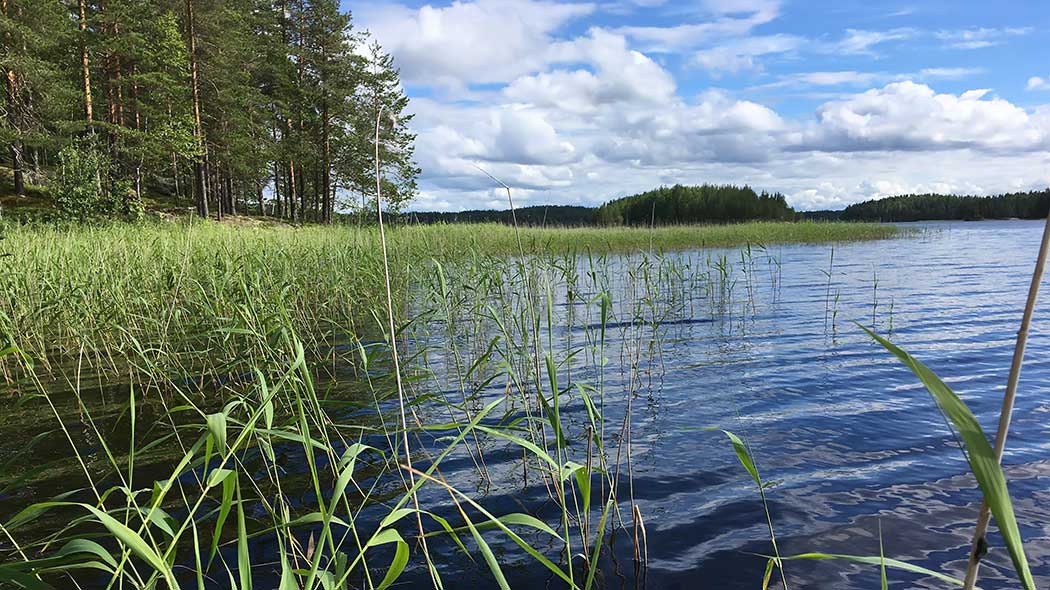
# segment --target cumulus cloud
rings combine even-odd
[[[958,95],[936,93],[927,85],[906,81],[894,83],[856,95],[845,100],[829,102],[817,110],[818,124],[803,134],[802,147],[828,151],[877,150],[942,150],[965,149],[1029,151],[1046,148],[1050,121],[1044,113],[1031,113],[999,97],[986,98],[989,92],[985,89],[971,90]]]
[[[551,125],[538,113],[529,111],[509,110],[501,110],[492,119],[493,128],[491,149],[485,158],[526,164],[563,164],[575,159],[576,151],[571,142],[562,139]]]
[[[921,64],[903,72],[884,59],[878,69],[864,67],[902,41],[919,38],[961,48],[1006,41],[1027,29],[971,29],[933,32],[904,27],[878,31],[854,29],[814,40],[768,30],[783,9],[780,0],[701,0],[686,7],[662,6],[666,18],[673,7],[678,25],[617,27],[607,4],[600,4],[603,20],[585,18],[598,12],[598,5],[557,3],[552,0],[451,0],[410,8],[406,0],[399,4],[365,4],[354,14],[393,54],[411,91],[417,159],[423,171],[415,209],[449,210],[506,206],[505,196],[477,166],[510,183],[520,204],[567,203],[592,205],[662,183],[746,183],[759,189],[783,192],[800,209],[837,208],[859,200],[904,192],[953,191],[981,194],[1038,187],[1050,182],[1050,105],[1025,108],[983,89],[950,94],[934,90],[940,80],[964,80],[985,73],[979,64]],[[697,88],[694,84],[698,67],[714,75],[746,71],[763,84],[742,90]],[[774,69],[782,63],[796,69],[804,56],[824,70],[785,73]],[[1050,90],[1050,78],[1036,76],[1027,82],[1029,90]],[[626,8],[663,3],[659,0],[623,0]],[[792,106],[779,106],[790,95]]]
[[[663,68],[642,53],[629,49],[624,37],[599,29],[592,29],[587,36],[554,45],[549,53],[550,61],[568,64],[584,64],[588,67],[573,70],[559,69],[518,78],[507,86],[503,93],[510,99],[551,108],[559,108],[573,112],[590,112],[608,105],[625,104],[658,105],[671,100],[675,93],[676,87],[673,77]]]
[[[502,203],[490,180],[476,169],[478,163],[522,192],[522,201],[594,204],[662,182],[714,182],[747,183],[762,189],[784,191],[792,205],[804,209],[837,208],[855,201],[905,192],[955,191],[979,194],[1036,187],[1045,181],[1050,158],[1046,151],[1050,109],[1026,110],[980,89],[955,95],[940,93],[921,83],[898,82],[820,105],[811,124],[786,119],[768,106],[736,98],[724,91],[706,91],[689,102],[673,96],[660,105],[629,101],[570,112],[557,105],[511,101],[496,106],[432,106],[421,109],[418,154],[433,154],[421,162],[430,194],[425,204],[453,203],[452,209]]]
[[[528,72],[536,71],[545,65],[545,50],[553,40],[552,34],[570,21],[593,12],[593,4],[569,4],[532,0],[477,0],[472,2],[457,2],[445,7],[435,7],[429,4],[416,9],[398,4],[365,4],[355,11],[355,17],[383,43],[385,49],[395,55],[405,82],[452,87],[461,87],[469,83],[503,82]]]

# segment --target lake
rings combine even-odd
[[[625,502],[627,529],[612,537],[613,551],[602,560],[602,583],[611,588],[758,588],[770,546],[760,495],[721,434],[696,429],[717,426],[747,438],[763,481],[776,482],[766,493],[781,554],[820,552],[879,556],[879,526],[887,555],[961,578],[980,498],[960,447],[931,398],[910,371],[864,333],[854,322],[873,327],[931,367],[968,403],[987,432],[993,434],[1043,223],[1023,221],[909,223],[918,232],[903,239],[835,245],[807,245],[773,246],[742,258],[739,250],[666,254],[683,272],[659,282],[659,292],[647,299],[636,261],[606,260],[617,324],[610,324],[605,384],[610,399],[607,420],[616,425],[625,410],[625,391],[634,391],[630,425],[634,497],[644,518],[648,543],[648,569],[635,572],[629,502]],[[1042,303],[1035,314],[1004,464],[1033,571],[1040,586],[1050,585],[1050,356],[1050,310]],[[789,584],[808,588],[878,588],[879,568],[806,560],[786,563]],[[466,459],[442,468],[450,481],[473,481],[493,513],[521,511],[543,514],[549,500],[543,486],[484,488]],[[589,323],[581,302],[594,294],[582,285],[573,304],[556,288],[552,348],[565,352],[584,339],[578,328]],[[1000,537],[992,534],[980,584],[984,589],[1012,587],[1012,567]],[[488,587],[491,578],[483,563],[470,564],[450,549],[439,553],[446,571],[456,572],[449,587]],[[513,588],[560,587],[534,562],[506,569]],[[698,269],[716,267],[724,255],[733,294],[714,293],[695,279]],[[914,574],[890,570],[890,580],[918,587],[944,587]],[[585,421],[585,407],[578,400],[563,407],[564,420]],[[582,365],[572,379],[594,382],[595,374]],[[515,455],[494,453],[487,466],[498,470],[500,456],[510,462]],[[578,264],[580,277],[596,265],[585,259]],[[503,395],[503,382],[487,388],[491,396]]]
[[[559,423],[566,436],[558,459],[609,467],[590,478],[592,504],[586,529],[594,534],[609,482],[616,482],[618,506],[597,565],[596,588],[759,588],[772,545],[761,496],[724,435],[710,428],[730,430],[746,440],[765,487],[765,498],[781,555],[814,552],[879,556],[880,529],[885,555],[961,578],[981,496],[956,439],[916,377],[859,327],[872,327],[931,367],[966,400],[987,432],[993,433],[1043,223],[1028,220],[907,224],[912,231],[899,239],[826,245],[776,245],[661,253],[535,257],[526,260],[475,258],[418,273],[407,309],[403,356],[416,401],[412,414],[431,429],[413,429],[414,463],[421,469],[450,443],[463,406],[473,413],[496,401],[500,406],[481,424],[513,430],[536,415],[532,368],[549,360],[557,378]],[[1050,584],[1050,313],[1043,303],[1036,310],[1004,464],[1030,562],[1040,588]],[[559,529],[561,511],[532,460],[523,466],[521,446],[498,436],[480,436],[456,447],[441,464],[440,476],[494,514],[528,513]],[[333,382],[321,382],[328,414],[349,438],[388,450],[399,422],[393,398],[376,402],[371,393],[392,390],[382,339],[363,341],[361,351],[376,358],[370,367],[332,365]],[[13,491],[0,494],[0,514],[6,515],[78,484],[65,439],[54,433],[13,466],[23,470],[60,462]],[[430,536],[427,544],[447,588],[490,588],[496,583],[468,533],[461,534],[472,559],[445,535]],[[786,561],[789,587],[879,588],[879,568],[838,561]],[[483,534],[512,588],[564,588],[561,582],[498,530]],[[373,459],[363,460],[354,480],[371,495],[354,523],[368,531],[389,512],[403,482]],[[317,502],[299,444],[274,443],[286,504],[304,512]],[[29,399],[10,406],[0,450],[12,455],[54,417]],[[127,448],[126,388],[103,386],[92,410],[116,449]],[[979,586],[986,589],[1016,587],[1002,538],[992,535]],[[256,588],[277,585],[278,540],[264,534],[250,542]],[[93,466],[105,464],[71,397],[58,404]],[[410,518],[397,525],[414,550],[400,587],[430,587]],[[461,526],[459,509],[439,485],[426,485],[418,496],[421,506]],[[164,476],[172,456],[154,451],[135,472],[143,489]],[[541,532],[525,528],[520,535],[556,563],[563,545]],[[944,588],[930,578],[890,569],[890,581],[907,587]],[[635,561],[634,505],[644,524],[643,565]],[[262,474],[263,455],[247,451],[241,458],[244,472]],[[252,504],[245,517],[258,528],[270,524],[264,507]],[[181,553],[179,575],[191,584],[192,555]],[[381,571],[391,559],[382,547],[368,565]],[[221,569],[208,578],[208,588],[230,587]],[[304,525],[295,534],[304,547],[318,530]],[[586,575],[579,545],[572,550],[577,575]],[[554,403],[546,368],[539,370],[548,403]],[[235,542],[220,550],[228,563],[237,563]],[[141,424],[157,417],[147,404],[139,411]],[[343,346],[346,356],[357,357],[357,341]],[[590,442],[597,429],[605,454]],[[544,426],[548,444],[554,444],[553,428]]]

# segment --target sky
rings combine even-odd
[[[614,0],[607,2],[552,2],[544,0],[367,0],[343,0],[343,7],[395,58],[410,105],[421,175],[414,210],[507,208],[506,196],[479,167],[513,187],[516,206],[547,204],[593,205],[663,185],[712,183],[747,184],[759,191],[780,192],[799,210],[836,209],[867,199],[914,192],[989,194],[1050,186],[1050,1],[883,0]]]

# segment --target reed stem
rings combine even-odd
[[[1001,462],[1011,419],[1026,346],[1029,327],[1036,303],[1050,244],[1050,212],[1048,212],[1035,269],[1034,269],[1020,328],[1018,332],[1007,385],[1003,400],[994,448],[996,462]],[[970,556],[964,581],[964,590],[974,590],[978,575],[979,563],[984,554],[987,544],[985,538],[990,518],[990,510],[986,499],[982,501],[972,542]]]

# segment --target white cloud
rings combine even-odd
[[[897,28],[892,30],[882,31],[876,31],[852,29],[847,29],[844,38],[830,47],[830,52],[834,53],[874,55],[874,47],[881,44],[913,38],[918,33],[912,28]]]
[[[821,105],[814,122],[805,124],[786,119],[765,105],[737,99],[725,91],[708,91],[688,102],[672,95],[660,104],[631,100],[572,111],[554,103],[527,103],[508,96],[502,105],[445,105],[430,101],[414,101],[426,199],[413,206],[418,209],[504,207],[503,197],[476,167],[478,163],[513,187],[522,204],[557,203],[597,204],[616,196],[641,191],[660,183],[743,182],[760,189],[784,192],[792,205],[803,209],[836,208],[861,200],[906,192],[962,192],[980,194],[1035,188],[1049,182],[1050,156],[1045,150],[1050,129],[1050,107],[1026,110],[981,90],[941,95],[921,83],[899,82]]]
[[[884,74],[875,72],[863,72],[848,70],[846,71],[825,71],[805,72],[779,76],[777,81],[754,87],[757,89],[768,88],[823,86],[863,86],[868,85],[882,78]]]
[[[1026,87],[1027,90],[1050,90],[1050,77],[1045,78],[1037,76],[1034,76],[1028,79]]]
[[[930,80],[936,79],[956,80],[982,74],[986,70],[976,67],[956,67],[952,68],[944,67],[923,68],[914,76],[919,79]]]
[[[1050,118],[1039,112],[1031,113],[999,97],[985,98],[989,91],[983,89],[967,91],[959,95],[935,93],[929,86],[907,81],[890,84],[880,89],[874,89],[841,101],[833,101],[821,106],[817,111],[818,123],[804,134],[803,147],[828,151],[875,150],[943,150],[964,149],[1028,151],[1047,148],[1050,134]]]
[[[1008,27],[1004,28],[980,28],[938,31],[935,35],[938,39],[945,41],[948,47],[959,49],[975,49],[984,48],[1001,44],[1011,37],[1021,36],[1030,33],[1033,29],[1029,27]]]
[[[553,40],[552,34],[568,22],[592,12],[593,4],[569,4],[532,0],[477,0],[472,2],[457,2],[445,7],[435,7],[429,4],[416,9],[397,4],[365,4],[355,11],[355,17],[381,41],[385,49],[395,55],[405,82],[459,88],[469,83],[501,82],[513,79],[521,74],[540,70],[545,64],[545,50]]]
[[[558,4],[550,0],[440,0],[452,3],[411,8],[400,4],[363,5],[354,14],[394,56],[405,80],[418,95],[411,100],[417,157],[423,173],[415,209],[446,210],[506,206],[505,195],[476,167],[480,165],[512,186],[519,204],[564,203],[593,204],[665,183],[746,183],[759,189],[784,192],[794,206],[805,209],[839,207],[865,198],[920,191],[986,193],[1032,188],[1050,183],[1050,105],[1024,108],[984,90],[940,94],[930,87],[940,80],[962,80],[984,73],[980,62],[961,67],[935,65],[903,73],[886,65],[866,72],[862,63],[901,41],[923,37],[961,46],[1002,40],[1023,33],[1009,29],[926,32],[904,27],[880,31],[850,29],[840,37],[807,39],[771,29],[781,10],[780,0],[701,0],[686,7],[660,6],[664,19],[677,14],[679,25],[618,27],[608,5],[601,5],[604,26],[578,33],[594,4]],[[746,96],[769,96],[770,103],[744,99],[734,90],[694,89],[695,68],[702,67],[713,73],[772,70]],[[784,74],[773,67],[790,59],[796,68],[806,56],[825,70]],[[1050,90],[1050,78],[1035,77],[1027,82],[1030,90]],[[630,11],[662,0],[622,0]],[[798,100],[811,100],[813,117],[798,114]],[[792,97],[791,111],[772,108],[785,96]]]
[[[773,35],[767,36],[743,38],[737,41],[722,44],[717,47],[696,52],[691,59],[692,64],[717,72],[736,72],[758,68],[755,58],[772,54],[782,54],[794,51],[804,44],[804,39],[791,35]]]
[[[777,0],[706,0],[699,5],[700,12],[710,20],[664,27],[650,26],[626,26],[615,29],[615,32],[622,34],[641,44],[644,51],[654,52],[676,52],[700,47],[721,39],[746,35],[759,26],[769,23],[779,16],[781,2]]]
[[[985,71],[981,68],[947,68],[935,67],[922,69],[917,72],[902,74],[892,74],[885,72],[862,72],[850,70],[842,71],[822,71],[798,73],[781,76],[777,81],[753,87],[752,89],[790,88],[803,87],[826,87],[845,86],[862,87],[877,83],[884,83],[892,81],[936,80],[943,79],[956,80],[977,75]]]
[[[587,37],[555,44],[548,53],[551,62],[586,64],[589,69],[557,69],[519,78],[510,83],[503,91],[510,100],[575,112],[584,112],[615,104],[639,104],[653,106],[673,100],[676,85],[670,73],[640,52],[628,48],[626,39],[602,29],[591,29]]]
[[[505,161],[531,165],[536,164],[563,164],[576,158],[576,150],[571,143],[559,137],[557,132],[539,113],[519,110],[501,110],[494,114],[492,121],[493,129],[491,148],[484,158],[499,161]]]
[[[771,19],[778,14],[782,3],[780,0],[701,0],[699,4],[704,9],[712,13],[721,15],[732,14],[761,14]]]
[[[813,72],[800,74],[794,77],[795,80],[808,85],[823,86],[846,85],[864,85],[869,84],[879,78],[880,74],[867,72],[845,71],[837,72]]]

